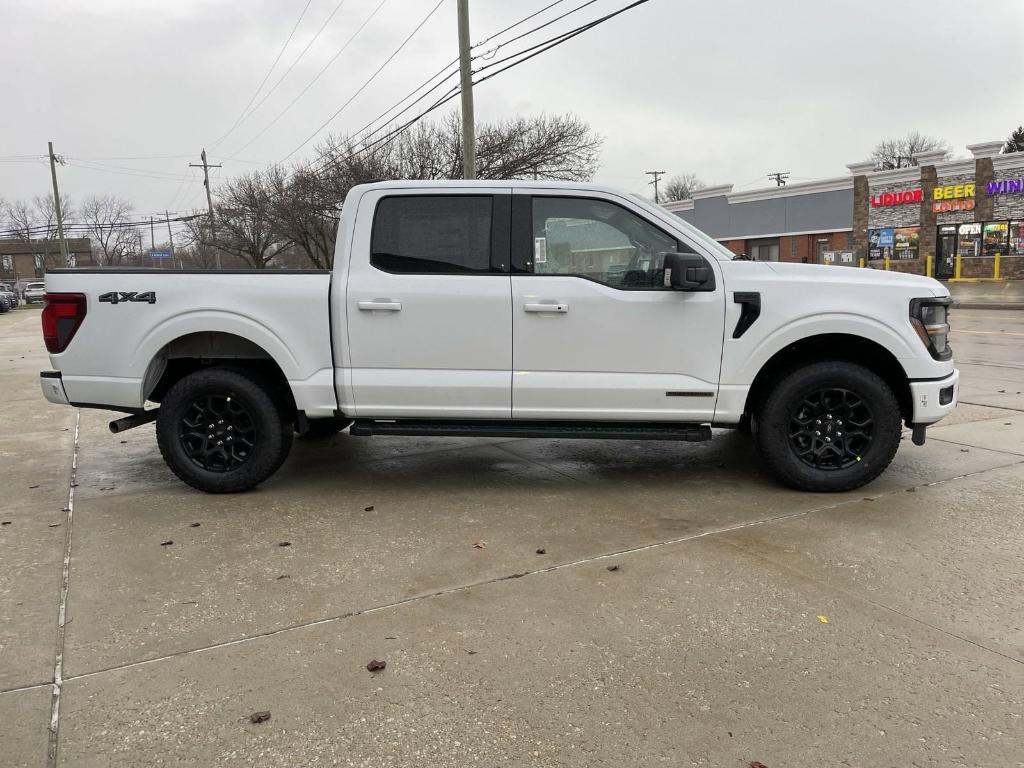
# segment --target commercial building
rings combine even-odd
[[[760,190],[733,192],[731,184],[696,190],[691,199],[669,203],[666,207],[722,242],[733,251],[757,259],[872,267],[933,275],[939,278],[1024,278],[1024,152],[1001,154],[1002,141],[969,145],[970,159],[944,160],[941,151],[915,154],[916,167],[875,171],[873,161],[851,163],[845,176]]]
[[[59,240],[30,240],[0,239],[0,282],[22,286],[26,283],[41,280],[46,269],[66,266],[62,257]],[[89,238],[68,238],[67,242],[70,266],[93,266],[94,262],[92,255],[91,242]]]

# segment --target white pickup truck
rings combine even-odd
[[[631,195],[599,186],[557,182],[379,182],[353,188],[343,204],[333,271],[169,271],[142,269],[58,269],[47,272],[43,332],[53,370],[41,373],[42,392],[51,402],[126,412],[111,428],[114,432],[156,420],[157,442],[168,465],[185,483],[207,492],[248,490],[273,474],[286,459],[295,433],[316,437],[351,427],[350,434],[707,440],[713,427],[750,427],[768,470],[790,486],[813,491],[849,490],[875,479],[894,458],[905,422],[921,445],[926,427],[951,412],[957,400],[958,377],[947,342],[949,293],[930,278],[862,269],[742,260],[674,215]]]

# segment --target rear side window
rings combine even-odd
[[[394,196],[382,199],[377,205],[371,239],[371,265],[387,272],[413,274],[487,274],[491,272],[492,197],[475,195]]]

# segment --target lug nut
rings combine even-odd
[[[837,437],[841,437],[842,436],[842,432],[838,432],[836,433]]]
[[[223,441],[218,440],[217,443],[218,446],[222,446],[223,445]]]
[[[831,442],[831,438],[827,437],[825,439],[826,442]]]
[[[816,431],[814,432],[815,436],[820,436],[820,431]]]

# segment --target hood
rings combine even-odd
[[[919,275],[866,268],[780,262],[762,262],[782,277],[795,280],[817,281],[835,283],[848,281],[852,283],[898,286],[924,291],[936,297],[949,296],[949,290],[935,279]]]

